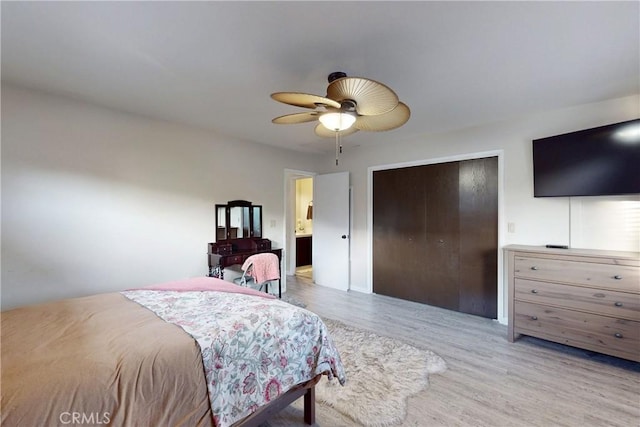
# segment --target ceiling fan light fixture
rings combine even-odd
[[[323,126],[332,131],[342,131],[348,129],[355,123],[356,119],[355,115],[351,113],[341,112],[327,112],[319,116],[319,120],[323,125]]]

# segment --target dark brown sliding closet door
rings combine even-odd
[[[459,305],[458,288],[459,260],[459,247],[458,176],[459,172],[458,163],[447,163],[435,164],[428,167],[422,166],[422,184],[425,189],[425,197],[422,201],[425,209],[424,219],[426,231],[426,244],[425,251],[413,254],[419,261],[424,271],[421,287],[424,296],[423,301],[428,304],[450,309],[457,310]]]
[[[497,272],[498,228],[498,157],[460,161],[460,233],[461,237],[460,254],[460,279],[459,283],[460,299],[459,311],[491,318],[497,318]]]
[[[373,282],[374,292],[492,318],[496,318],[497,286],[497,158],[487,158],[387,170],[374,172],[373,183]]]
[[[424,206],[425,190],[422,184],[422,172],[416,168],[404,168],[397,173],[393,170],[375,172],[374,199],[374,213],[380,220],[374,221],[373,242],[374,250],[373,254],[374,274],[377,283],[375,292],[386,295],[391,295],[404,299],[423,302],[423,290],[420,285],[424,280],[424,269],[418,257],[412,254],[425,252],[426,223],[424,222],[425,210]],[[404,266],[400,278],[397,266]],[[399,200],[402,206],[396,205]]]

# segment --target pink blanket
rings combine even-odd
[[[173,291],[215,291],[222,292],[237,293],[257,296],[271,299],[275,298],[275,296],[246,287],[241,286],[213,277],[196,277],[172,282],[162,283],[140,288],[128,289],[131,290],[150,290]]]
[[[248,275],[252,276],[257,284],[261,284],[272,280],[276,280],[280,278],[279,264],[279,260],[278,256],[272,253],[260,253],[248,257],[242,267],[242,270],[246,271]]]

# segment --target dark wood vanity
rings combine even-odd
[[[281,264],[282,258],[282,249],[272,247],[270,240],[262,237],[262,205],[253,205],[250,201],[236,200],[223,204],[215,204],[216,220],[216,241],[208,244],[208,256],[209,276],[224,279],[224,269],[233,265],[242,265],[249,256],[259,253],[268,252],[276,254]],[[279,297],[281,295],[281,278],[278,282]]]
[[[303,235],[301,236],[296,236],[296,267],[306,266],[312,264],[312,235]]]

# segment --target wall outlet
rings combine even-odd
[[[511,222],[509,223],[508,224],[508,232],[511,233],[515,233],[515,223]]]
[[[276,220],[272,220],[274,219],[270,220],[270,226],[271,228],[275,228],[276,226]]]

